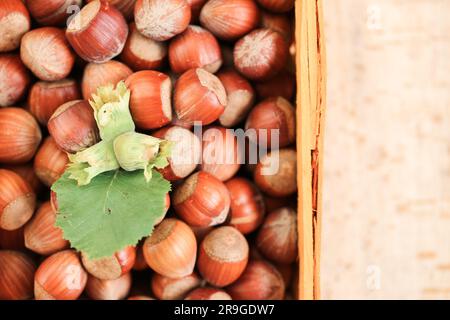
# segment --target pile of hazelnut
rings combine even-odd
[[[293,104],[295,90],[293,0],[0,0],[0,299],[280,299],[295,297],[298,273],[298,250],[296,192],[295,108]],[[58,208],[56,196],[48,188],[62,175],[68,162],[68,156],[97,143],[100,137],[89,101],[99,86],[114,85],[123,80],[131,92],[130,109],[138,131],[174,142],[169,166],[161,170],[162,175],[173,183],[173,190],[167,197],[167,214],[162,217],[151,235],[134,247],[127,247],[110,257],[93,260],[71,248],[61,230],[54,226]],[[267,152],[259,154],[254,164],[249,161],[251,147],[241,148],[234,129],[253,131],[244,139],[255,146],[268,146]],[[269,174],[263,172],[275,161],[278,168]],[[203,131],[200,137],[193,132],[199,125]],[[227,155],[226,161],[217,155]]]

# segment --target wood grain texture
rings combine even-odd
[[[450,48],[450,0],[330,0],[323,2],[328,59],[328,103],[325,136],[324,206],[322,236],[321,281],[322,299],[351,298],[365,299],[394,298],[409,299],[450,298]]]
[[[321,193],[322,179],[322,157],[323,129],[325,109],[325,72],[326,68],[325,49],[323,34],[322,9],[322,0],[298,0],[296,4],[296,17],[297,25],[296,32],[297,102],[297,167],[299,256],[299,278],[298,297],[303,300],[316,299],[320,296],[319,270],[320,262]]]

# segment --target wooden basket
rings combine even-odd
[[[298,290],[298,298],[303,300],[320,299],[320,245],[322,186],[323,158],[323,140],[326,99],[326,71],[324,29],[322,11],[322,0],[297,0],[295,9],[296,29],[296,63],[297,85],[297,172],[298,194],[299,273]]]

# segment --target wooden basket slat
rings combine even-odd
[[[325,49],[323,31],[322,0],[298,0],[296,4],[296,54],[297,88],[297,154],[298,210],[299,252],[299,272],[298,295],[299,299],[318,299],[320,295],[320,243],[322,186],[323,156],[323,127],[325,115],[326,89],[326,78]]]

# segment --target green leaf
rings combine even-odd
[[[153,172],[153,177],[148,183],[141,171],[126,172],[121,169],[100,174],[91,180],[90,184],[83,186],[78,186],[75,180],[69,178],[67,172],[52,186],[52,190],[57,193],[58,211],[56,225],[62,229],[64,238],[70,241],[72,247],[87,254],[89,258],[94,259],[109,256],[129,245],[136,245],[140,239],[151,234],[155,221],[163,215],[165,210],[165,194],[170,191],[171,186],[157,171]]]

